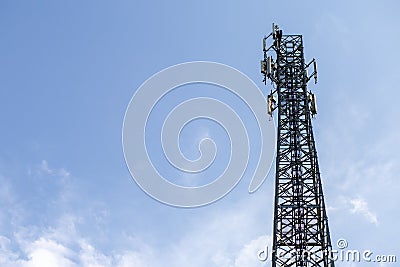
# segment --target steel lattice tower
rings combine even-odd
[[[312,127],[311,119],[316,113],[315,95],[307,90],[307,83],[313,76],[316,84],[317,73],[315,59],[306,65],[304,58],[302,35],[283,35],[277,26],[273,25],[273,31],[269,36],[264,38],[264,58],[261,62],[261,70],[264,75],[264,82],[270,79],[274,88],[268,98],[268,112],[271,116],[274,109],[278,109],[277,119],[278,123],[275,192],[274,224],[273,235],[272,266],[288,266],[305,267],[314,266],[335,267],[331,255],[331,243],[316,150]],[[307,70],[312,64],[314,72],[308,77]],[[268,37],[272,37],[273,44],[267,48]],[[276,60],[267,55],[270,51],[275,53]],[[277,101],[274,99],[277,94]]]

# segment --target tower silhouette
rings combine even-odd
[[[317,112],[315,95],[307,89],[307,83],[313,78],[317,83],[317,67],[314,59],[306,65],[304,58],[302,35],[283,35],[282,31],[274,23],[272,33],[263,39],[263,46],[264,58],[261,62],[261,71],[264,76],[264,82],[271,81],[273,88],[268,96],[268,112],[271,116],[277,108],[277,143],[274,214],[272,260],[272,266],[290,266],[303,267],[315,266],[334,267],[331,252],[332,247],[330,237],[327,214],[325,205],[311,119]],[[313,72],[308,76],[308,70],[312,66]],[[267,43],[271,41],[273,43],[268,47]],[[274,54],[275,59],[268,54]]]

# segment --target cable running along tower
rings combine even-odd
[[[313,78],[317,83],[317,67],[314,59],[309,63],[305,63],[303,48],[302,35],[283,35],[281,30],[273,24],[273,32],[263,39],[263,46],[264,58],[261,62],[261,71],[264,76],[264,83],[270,80],[274,88],[268,96],[268,112],[271,116],[276,108],[278,125],[275,189],[274,223],[273,230],[272,267],[306,267],[315,266],[334,267],[331,252],[331,243],[317,156],[311,121],[311,117],[315,116],[317,112],[315,95],[307,89],[307,82]],[[276,60],[269,56],[271,52],[275,54]],[[312,73],[308,76],[308,69],[312,67]],[[269,41],[273,43],[268,46]]]

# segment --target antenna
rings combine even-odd
[[[267,69],[266,65],[267,65],[266,61],[262,60],[261,60],[260,64],[261,62],[261,73],[265,75],[267,74]]]
[[[267,58],[266,67],[266,75],[269,77],[271,75],[272,71],[272,58],[271,56]]]
[[[272,114],[276,107],[276,100],[272,93],[270,94],[269,94],[267,99],[268,109],[268,113],[271,117],[272,115]]]
[[[310,92],[309,97],[310,107],[311,115],[314,117],[317,113],[317,109],[316,98],[315,94],[314,94]]]
[[[317,82],[317,64],[315,60],[313,61],[314,73],[313,77],[314,76],[315,85]]]
[[[267,51],[266,43],[267,37],[264,37],[263,40],[263,50],[264,52]]]
[[[279,26],[276,26],[273,22],[272,25],[272,35],[274,40],[275,38],[275,33],[278,27]]]

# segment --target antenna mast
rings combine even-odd
[[[334,267],[334,262],[332,258],[332,249],[327,217],[312,127],[311,118],[317,114],[315,95],[307,90],[307,84],[312,77],[317,83],[317,65],[314,59],[306,65],[304,58],[302,35],[284,35],[277,25],[273,24],[271,33],[263,39],[263,46],[264,58],[261,62],[261,71],[264,76],[264,83],[270,80],[274,88],[268,96],[268,113],[272,116],[274,110],[278,108],[277,115],[278,127],[275,190],[272,267],[280,266],[285,267],[306,267],[315,266]],[[310,76],[307,71],[310,66],[314,67]],[[276,60],[267,54],[274,53]],[[268,40],[272,40],[272,44],[268,46]],[[274,97],[277,96],[277,104]]]

